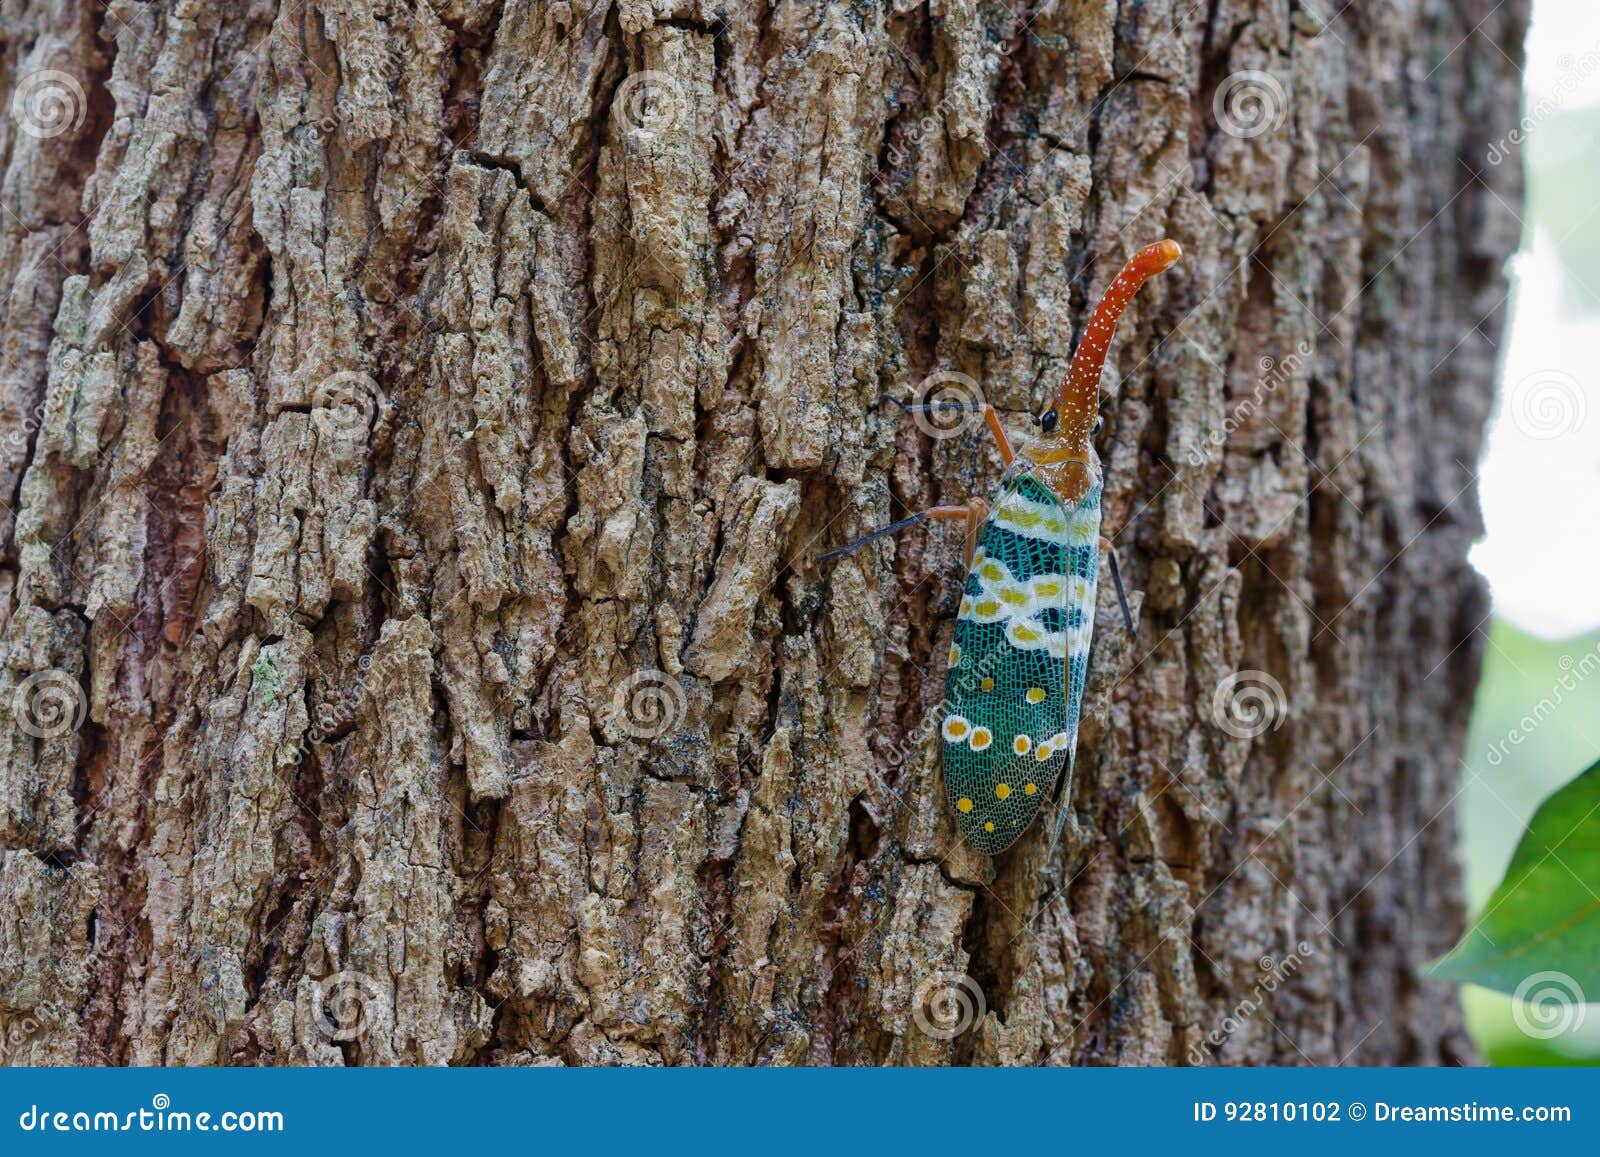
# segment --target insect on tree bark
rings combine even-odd
[[[1464,555],[1479,530],[1473,472],[1489,400],[1521,177],[1482,158],[1515,114],[1526,3],[1293,4],[434,0],[161,4],[50,0],[0,12],[0,476],[0,1034],[7,1061],[37,1063],[1412,1063],[1467,1056],[1453,991],[1415,974],[1460,928],[1451,803],[1487,600]],[[994,493],[1002,463],[981,424],[881,404],[884,398],[980,398],[1019,433],[1062,380],[1091,308],[1137,245],[1170,235],[1186,258],[1129,304],[1102,383],[1103,531],[1122,559],[1138,638],[1099,591],[1066,834],[984,857],[961,841],[940,784],[938,704],[964,583],[962,535],[919,532],[824,568],[820,553],[917,511]]]

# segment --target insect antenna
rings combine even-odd
[[[934,411],[955,412],[983,412],[986,408],[985,403],[977,402],[947,401],[928,403],[907,403],[894,398],[887,398],[906,412],[930,412]]]
[[[1133,618],[1116,554],[1114,550],[1109,553],[1110,569],[1117,597],[1126,626],[1131,636],[1137,638],[1138,633],[1136,624]]]
[[[875,531],[860,539],[843,547],[818,556],[818,563],[827,562],[850,553],[881,538],[892,535],[916,525],[930,516],[924,511]]]

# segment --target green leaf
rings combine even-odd
[[[1435,978],[1470,982],[1513,995],[1526,996],[1518,987],[1539,984],[1540,974],[1558,973],[1571,982],[1568,999],[1600,1001],[1600,762],[1549,796],[1538,808],[1525,830],[1501,881],[1471,929],[1448,955],[1428,966],[1427,973]]]

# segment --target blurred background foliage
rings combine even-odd
[[[1564,277],[1562,286],[1571,308],[1589,313],[1600,312],[1600,215],[1596,213],[1596,181],[1600,176],[1600,104],[1583,108],[1558,110],[1533,128],[1526,148],[1529,183],[1528,226],[1545,229],[1554,241]]]
[[[1515,259],[1511,334],[1503,362],[1501,407],[1490,434],[1481,475],[1487,534],[1473,556],[1494,590],[1496,613],[1488,631],[1485,666],[1463,763],[1462,838],[1469,906],[1478,912],[1494,889],[1529,817],[1543,799],[1600,757],[1600,672],[1574,679],[1573,672],[1600,644],[1600,416],[1596,347],[1600,335],[1600,9],[1595,0],[1535,0],[1525,81],[1526,142],[1487,163],[1523,163],[1529,184],[1522,253]],[[1462,994],[1470,1028],[1486,1060],[1507,1065],[1600,1065],[1600,1003],[1589,1003],[1566,1030],[1545,1040],[1522,1029],[1512,997],[1467,985]],[[1578,383],[1581,404],[1559,437],[1528,438],[1510,408],[1520,384],[1554,372]],[[1518,744],[1506,742],[1514,731],[1525,736]]]

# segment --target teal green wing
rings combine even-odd
[[[954,634],[941,728],[946,793],[964,837],[977,851],[994,856],[1009,847],[1028,827],[1073,762],[1093,622],[1100,517],[1099,486],[1075,506],[1063,505],[1037,478],[1022,473],[1007,481],[979,535]]]

